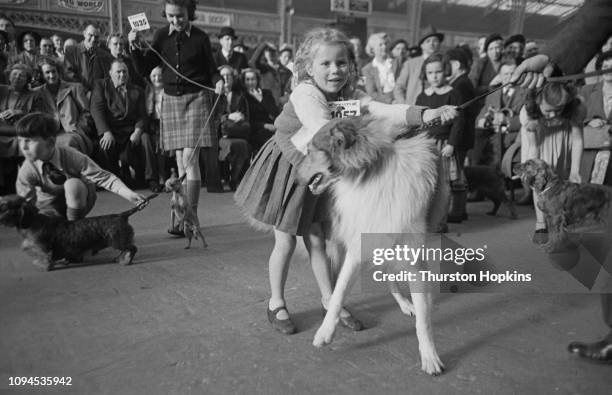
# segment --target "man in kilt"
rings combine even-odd
[[[223,191],[218,169],[218,139],[214,117],[207,123],[213,104],[213,93],[180,77],[172,70],[152,51],[142,51],[137,45],[138,36],[136,30],[129,33],[130,50],[137,68],[142,75],[147,75],[155,66],[161,66],[164,91],[162,100],[160,121],[161,137],[161,149],[168,151],[175,150],[179,177],[186,173],[185,187],[187,198],[194,209],[197,210],[201,181],[199,160],[201,147],[208,193]],[[195,18],[196,0],[165,0],[163,14],[168,22],[168,26],[157,30],[154,35],[152,46],[163,58],[183,75],[201,85],[211,87],[214,83],[215,93],[219,94],[223,88],[223,81],[218,74],[208,35],[191,23]],[[169,229],[172,234],[182,234],[182,229]]]

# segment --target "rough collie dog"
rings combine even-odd
[[[325,319],[315,335],[313,344],[318,347],[329,344],[332,340],[344,298],[361,264],[361,234],[366,233],[400,233],[425,236],[430,223],[432,227],[448,209],[448,182],[438,178],[440,162],[434,141],[422,133],[408,138],[396,139],[402,130],[392,131],[383,122],[370,118],[353,118],[331,121],[317,133],[309,144],[308,153],[300,170],[300,177],[308,182],[312,193],[318,194],[329,188],[332,196],[332,240],[341,244],[345,254]],[[404,313],[416,315],[416,330],[423,370],[429,374],[440,374],[444,367],[436,351],[431,321],[432,294],[425,284],[411,284],[412,303],[400,294],[395,284],[391,283],[390,287],[393,295]]]

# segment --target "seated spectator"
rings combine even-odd
[[[150,72],[150,83],[147,84],[145,90],[146,104],[146,108],[148,119],[147,127],[155,152],[159,183],[163,185],[165,181],[169,176],[166,171],[167,156],[161,148],[160,139],[160,126],[161,104],[164,91],[163,87],[162,68],[159,65]]]
[[[111,78],[98,80],[94,83],[90,104],[90,108],[100,139],[99,143],[105,164],[105,168],[120,176],[126,183],[139,184],[145,179],[152,190],[159,191],[158,177],[156,165],[154,148],[149,134],[145,132],[146,115],[144,91],[139,87],[128,82],[129,78],[128,66],[122,58],[113,59],[109,73]],[[137,180],[132,180],[130,166],[134,168]],[[143,167],[143,158],[145,162]]]
[[[115,33],[108,36],[106,43],[108,49],[113,59],[120,57],[122,57],[128,67],[128,71],[130,76],[130,82],[144,89],[145,85],[144,80],[141,76],[137,71],[131,58],[126,55],[127,39],[120,33]]]
[[[83,32],[84,38],[82,42],[75,46],[69,46],[65,47],[65,53],[64,64],[65,70],[64,77],[67,81],[74,82],[80,82],[88,93],[92,90],[93,86],[95,80],[108,77],[108,72],[113,57],[106,51],[99,47],[99,39],[100,33],[99,29],[92,25],[88,25]],[[65,45],[69,42],[67,39]]]
[[[521,126],[519,118],[520,110],[525,100],[525,91],[519,87],[509,86],[492,93],[486,97],[484,105],[477,117],[476,126],[476,139],[475,146],[471,154],[471,160],[474,165],[484,165],[499,168],[504,151],[515,141]],[[502,84],[509,82],[512,74],[518,65],[514,57],[505,57],[500,67],[498,78]]]
[[[399,71],[401,65],[397,59],[394,60],[389,53],[389,38],[385,32],[370,34],[366,47],[366,52],[373,57],[372,61],[363,67],[362,72],[365,79],[365,88],[366,92],[373,100],[388,104],[393,101],[393,92]]]
[[[274,121],[280,112],[279,108],[276,105],[272,94],[269,90],[261,88],[260,81],[260,75],[257,69],[248,68],[244,70],[241,75],[242,84],[246,89],[247,94],[246,96],[248,107],[249,119],[251,126],[251,132],[249,140],[253,152],[257,152],[274,134],[276,130],[274,125]]]
[[[25,64],[18,63],[12,65],[9,70],[9,86],[4,85],[0,86],[0,129],[6,134],[14,134],[14,125],[16,121],[26,114],[35,111],[45,111],[46,109],[44,102],[40,93],[29,89],[28,82],[32,77],[32,70]]]
[[[35,204],[43,214],[60,216],[72,220],[83,218],[90,212],[96,201],[96,187],[102,187],[120,196],[136,205],[142,203],[145,198],[130,189],[114,175],[101,169],[87,156],[71,148],[56,146],[55,139],[58,132],[58,123],[50,114],[32,113],[21,119],[17,124],[17,133],[20,147],[25,157],[25,161],[19,170],[16,185],[18,194]]]
[[[292,47],[288,44],[284,44],[280,47],[279,52],[279,62],[293,73],[294,73],[293,51]]]
[[[357,71],[359,75],[362,75],[362,69],[366,64],[370,63],[371,59],[368,55],[364,50],[361,39],[359,37],[353,36],[349,40],[353,49],[357,64]]]
[[[497,74],[501,63],[503,39],[499,34],[495,33],[488,36],[485,41],[484,45],[484,49],[486,56],[478,59],[475,63],[470,73],[470,78],[476,90],[477,96],[487,91],[491,82]]]
[[[607,73],[602,75],[602,81],[597,83],[584,86],[581,90],[581,95],[584,99],[587,112],[585,120],[590,127],[597,128],[612,124],[612,73]],[[612,50],[602,53],[596,66],[596,70],[607,70],[612,69]]]
[[[517,64],[521,63],[523,59],[526,42],[525,37],[521,34],[511,35],[505,42],[504,45],[504,53],[510,56],[516,60]]]
[[[7,67],[9,62],[8,47],[9,42],[9,38],[8,34],[4,31],[0,30],[0,84],[6,84],[7,80],[5,75],[5,71]]]
[[[39,47],[39,54],[42,56],[52,57],[55,56],[54,53],[54,47],[53,43],[51,39],[46,37],[44,37],[40,40]]]
[[[96,136],[91,116],[89,112],[89,104],[84,90],[81,84],[63,81],[60,76],[60,67],[57,60],[50,57],[42,57],[39,63],[39,68],[45,82],[42,86],[38,88],[45,100],[46,105],[53,113],[60,125],[60,129],[56,139],[58,146],[69,146],[91,157],[94,147],[93,142]]]
[[[225,82],[224,89],[219,105],[222,113],[220,129],[221,137],[219,141],[220,152],[219,155],[219,161],[229,161],[230,171],[228,182],[231,190],[234,191],[238,185],[246,169],[250,153],[248,142],[250,138],[251,128],[249,121],[249,111],[245,94],[237,80],[237,74],[235,70],[229,66],[225,65],[220,67],[219,73]]]
[[[15,122],[28,113],[35,111],[45,111],[44,103],[39,93],[32,91],[28,88],[28,82],[31,78],[32,72],[26,65],[18,63],[11,66],[8,72],[9,85],[0,85],[0,188],[3,192],[12,193],[14,186],[13,182],[17,169],[17,162],[20,155],[19,150],[15,127]]]
[[[539,47],[535,41],[530,41],[525,43],[524,56],[525,59],[536,55],[540,53]]]
[[[54,56],[56,56],[62,63],[64,59],[64,43],[62,37],[57,34],[53,34],[51,37],[52,42],[54,47]]]
[[[292,74],[290,70],[280,64],[276,47],[270,43],[261,43],[255,51],[250,61],[250,67],[255,68],[260,71],[261,77],[261,84],[262,88],[267,89],[271,91],[276,103],[279,108],[287,102],[291,91],[291,84]]]
[[[218,37],[221,48],[213,54],[213,57],[217,66],[228,65],[235,69],[239,74],[243,68],[248,68],[248,61],[246,57],[243,53],[234,50],[234,43],[237,39],[234,29],[230,27],[222,27],[218,35]]]
[[[33,31],[23,31],[18,37],[17,42],[17,49],[18,53],[11,58],[9,62],[11,64],[21,63],[27,66],[32,72],[30,81],[28,81],[30,87],[34,87],[40,85],[40,79],[37,70],[39,57],[40,57],[38,48],[41,38],[39,34]]]
[[[402,65],[408,58],[408,45],[405,39],[398,39],[393,42],[389,47],[390,51],[390,55],[393,59],[397,60],[399,65]]]
[[[586,112],[584,105],[577,96],[574,87],[558,82],[550,82],[541,89],[529,91],[520,114],[522,147],[526,153],[521,157],[523,161],[536,158],[541,159],[550,165],[561,179],[581,184],[580,167],[583,151],[583,123]],[[542,244],[548,241],[548,233],[543,214],[537,205],[538,195],[534,191],[533,198],[536,215],[535,231],[533,237],[533,243]]]

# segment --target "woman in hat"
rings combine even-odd
[[[487,91],[491,82],[497,74],[501,63],[503,40],[502,35],[495,33],[488,36],[485,42],[484,47],[487,57],[479,58],[476,62],[470,73],[470,78],[476,90],[477,95],[481,94]]]
[[[434,53],[439,49],[444,38],[444,34],[438,32],[433,26],[429,26],[419,42],[419,46],[422,51],[422,55],[418,57],[408,59],[402,66],[400,74],[396,81],[395,88],[393,94],[393,102],[414,105],[417,97],[423,89],[423,83],[420,77],[423,63],[425,59]]]
[[[28,29],[20,34],[17,39],[17,47],[18,53],[12,57],[9,63],[14,64],[20,63],[26,65],[31,70],[38,70],[38,62],[40,57],[39,52],[39,44],[41,40],[41,36],[37,33]],[[32,81],[28,81],[35,86],[39,85],[39,79],[37,75],[38,73],[31,74]]]

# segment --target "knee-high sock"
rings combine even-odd
[[[187,198],[193,210],[197,215],[197,211],[200,193],[201,185],[201,180],[189,180],[189,179],[185,181],[185,187]]]

